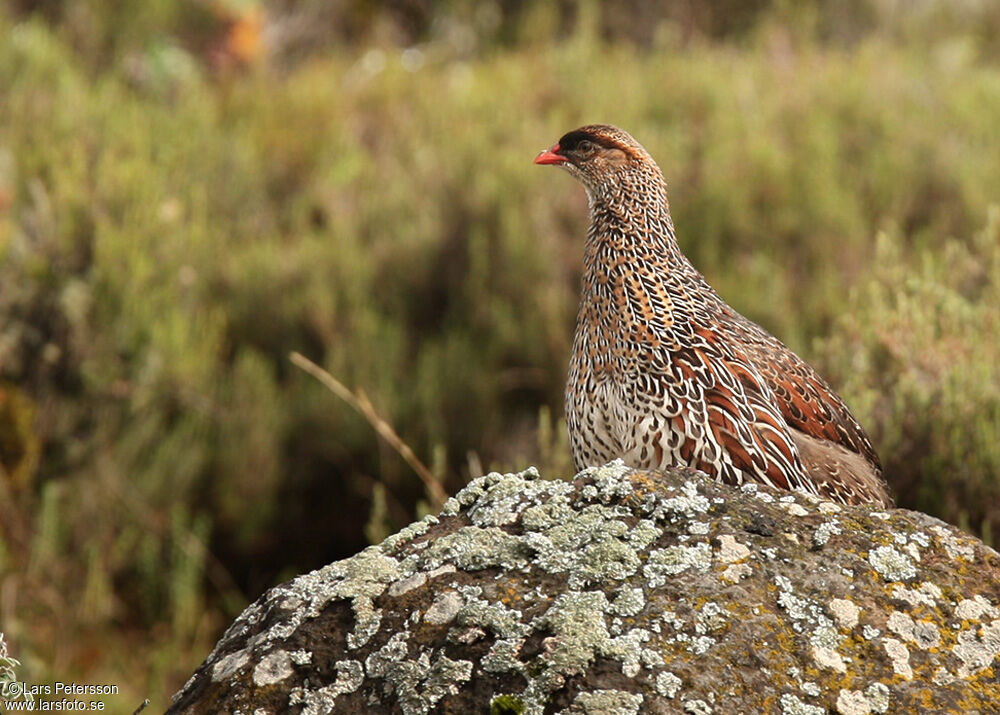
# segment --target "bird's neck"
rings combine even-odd
[[[662,271],[683,270],[690,264],[681,252],[676,240],[664,183],[660,176],[637,175],[616,183],[614,188],[588,191],[591,223],[587,236],[584,264],[584,279],[600,280],[617,267],[637,259]]]

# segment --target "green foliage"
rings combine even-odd
[[[193,21],[173,3],[157,1],[147,17],[88,1],[79,12],[101,15],[92,23],[0,20],[0,482],[0,560],[28,595],[13,610],[31,630],[18,647],[36,682],[73,675],[38,663],[69,663],[84,673],[112,627],[124,645],[92,668],[131,673],[128,696],[160,698],[178,686],[234,609],[279,579],[354,552],[419,515],[420,482],[359,416],[286,360],[297,349],[370,396],[374,406],[452,490],[484,470],[537,463],[548,473],[570,473],[561,400],[576,304],[587,200],[569,177],[530,165],[533,154],[584,121],[609,121],[630,129],[660,161],[670,185],[674,217],[684,249],[727,300],[821,366],[870,428],[903,503],[985,531],[997,521],[1000,412],[996,351],[1000,297],[997,221],[976,233],[1000,191],[995,145],[1000,116],[1000,70],[984,61],[985,34],[863,33],[850,51],[814,41],[764,17],[734,45],[682,41],[667,27],[644,51],[595,39],[613,34],[593,3],[582,14],[587,27],[554,44],[539,28],[560,29],[566,19],[537,9],[488,52],[470,55],[436,43],[402,54],[389,43],[322,55],[278,70],[265,64],[222,76],[169,34]],[[792,18],[821,35],[835,26],[827,11]],[[133,646],[152,654],[140,667],[126,654]]]
[[[33,13],[44,17],[67,43],[81,50],[81,58],[94,69],[146,54],[150,71],[170,62],[174,47],[180,46],[218,62],[218,54],[233,23],[261,12],[273,17],[275,30],[267,40],[279,63],[297,62],[331,49],[379,43],[403,47],[429,43],[461,57],[480,56],[500,48],[551,44],[553,40],[608,41],[648,49],[679,41],[689,45],[713,39],[743,44],[777,27],[835,46],[849,46],[873,36],[898,38],[913,44],[932,43],[961,33],[976,51],[994,59],[1000,52],[1000,18],[990,2],[931,0],[902,6],[893,0],[812,0],[803,3],[778,0],[716,0],[694,4],[687,0],[618,0],[614,3],[583,0],[543,3],[470,0],[347,2],[318,0],[147,0],[141,4],[95,0],[79,0],[69,3],[46,0],[12,0],[8,4],[23,15]]]
[[[967,241],[950,241],[912,256],[904,255],[899,241],[880,234],[872,278],[854,293],[833,334],[821,350],[832,374],[836,372],[878,445],[888,474],[903,504],[970,526],[987,538],[1000,523],[1000,371],[997,337],[1000,333],[1000,208],[992,209],[988,226]]]
[[[492,699],[490,705],[490,715],[519,715],[524,712],[525,706],[521,698],[510,695],[499,695]]]

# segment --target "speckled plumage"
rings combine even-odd
[[[839,397],[813,369],[769,333],[728,306],[678,248],[662,175],[654,160],[628,133],[608,125],[590,125],[564,135],[557,145],[539,155],[535,163],[560,165],[587,188],[591,219],[585,247],[582,293],[566,389],[566,409],[573,459],[578,469],[620,458],[635,468],[696,467],[727,483],[757,482],[819,495],[845,503],[892,504],[877,455],[866,434]]]

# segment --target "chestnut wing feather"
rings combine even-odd
[[[745,357],[762,377],[788,425],[812,437],[835,443],[863,457],[873,468],[876,475],[881,474],[881,463],[864,429],[853,417],[844,402],[813,369],[779,341],[758,325],[730,309],[725,312],[720,326],[730,340],[736,341]]]
[[[683,426],[689,437],[705,436],[699,452],[691,455],[689,463],[732,483],[742,483],[744,474],[753,479],[783,489],[797,489],[818,493],[806,472],[798,448],[762,374],[732,343],[723,341],[716,331],[695,329],[697,347],[671,350],[670,361],[676,370],[673,380],[678,399],[687,403],[688,409],[683,412],[687,420],[697,419],[703,415],[704,425],[690,423]],[[704,413],[693,407],[699,402],[704,404]]]

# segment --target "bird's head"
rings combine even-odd
[[[592,199],[615,194],[629,184],[644,183],[662,183],[662,174],[654,161],[642,146],[626,132],[611,125],[595,124],[585,126],[565,134],[555,145],[539,154],[534,160],[534,164],[557,165],[566,170],[585,186]]]

